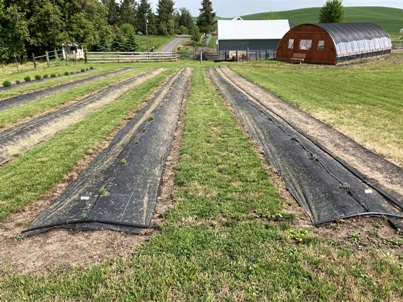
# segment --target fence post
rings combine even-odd
[[[49,56],[49,55],[48,51],[45,51],[46,56],[47,66],[50,67]]]
[[[35,56],[33,52],[32,54],[33,61],[34,67],[35,71],[36,69],[36,65]]]
[[[87,57],[87,53],[85,48],[84,51],[84,60],[86,65],[88,62]]]
[[[15,54],[14,55],[15,61],[17,69],[17,72],[19,72],[18,62]]]

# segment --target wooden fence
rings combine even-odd
[[[168,62],[172,62],[177,60],[177,56],[176,52],[86,52],[86,62],[90,63],[103,63],[118,62],[116,63],[125,62],[159,62],[163,61]]]

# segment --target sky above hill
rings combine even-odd
[[[322,7],[327,0],[283,1],[285,0],[212,0],[213,8],[217,16],[224,17],[233,17],[264,12],[293,10],[295,9],[313,7]],[[343,6],[376,6],[391,7],[403,9],[403,0],[343,0]],[[202,0],[175,0],[175,8],[187,7],[193,16],[198,16],[201,6]],[[150,2],[152,5],[155,12],[157,1],[159,0],[151,0]]]

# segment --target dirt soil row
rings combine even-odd
[[[72,89],[81,85],[86,84],[117,75],[127,72],[133,68],[125,68],[118,70],[114,71],[103,74],[93,76],[79,80],[74,81],[59,85],[49,88],[23,94],[13,97],[5,99],[0,100],[0,111],[12,108],[17,106],[31,102],[48,97],[56,93]]]
[[[26,122],[0,132],[0,165],[4,164],[16,155],[23,153],[37,144],[76,123],[105,106],[113,102],[131,90],[148,80],[156,76],[164,71],[162,68],[149,71],[142,74],[101,90],[96,93],[75,102],[67,104],[56,111],[51,111],[30,120]]]

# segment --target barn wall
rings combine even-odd
[[[281,40],[277,49],[276,58],[277,60],[286,61],[290,61],[294,53],[305,53],[306,55],[305,62],[310,63],[336,64],[336,48],[332,39],[327,32],[317,26],[309,25],[300,25],[290,30]],[[310,50],[300,49],[300,40],[312,40],[312,45]],[[320,40],[324,41],[324,46],[322,51],[317,48]],[[292,49],[289,49],[289,40],[294,38],[294,44]]]
[[[276,50],[279,44],[280,40],[223,40],[219,41],[219,50],[222,51],[237,51],[235,50],[243,51],[248,49],[251,50]]]

